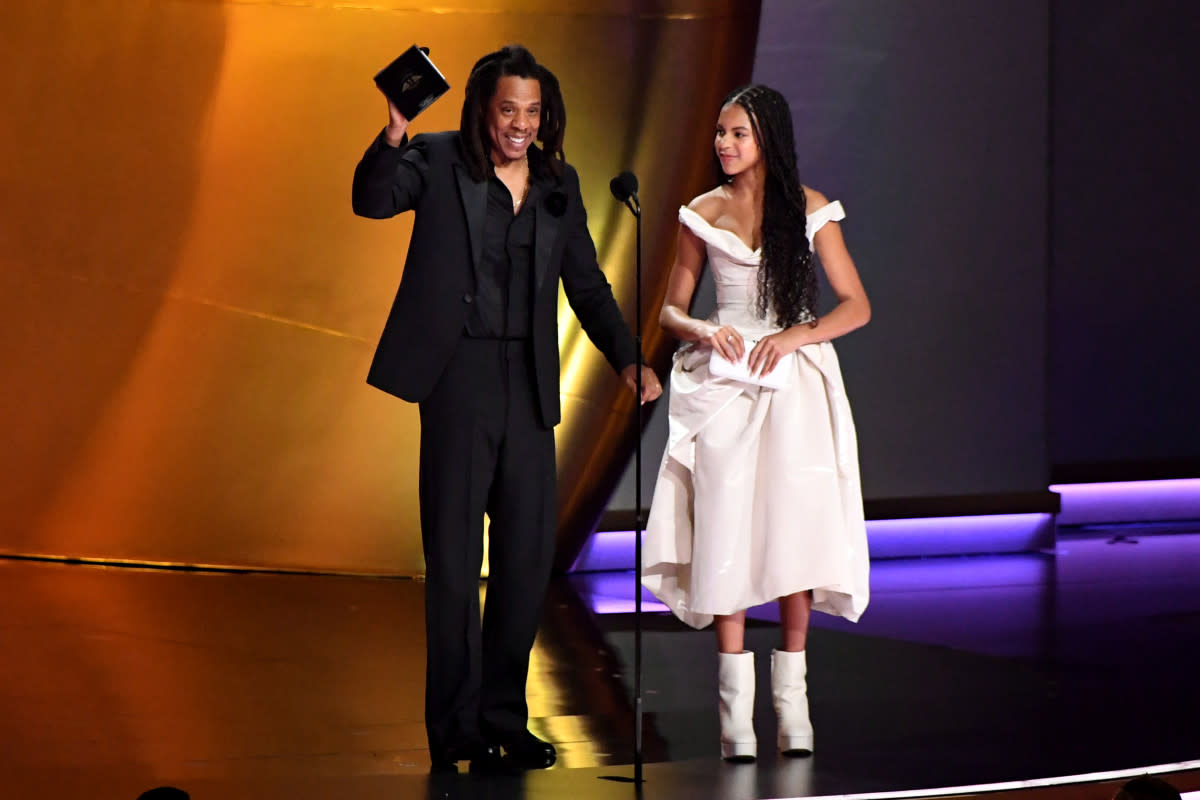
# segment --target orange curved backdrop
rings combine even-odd
[[[643,318],[654,320],[673,246],[675,208],[707,182],[711,125],[720,96],[749,77],[759,4],[729,0],[438,2],[288,3],[206,0],[9,0],[0,11],[0,125],[7,151],[0,165],[0,420],[1,553],[188,564],[400,574],[422,572],[417,519],[417,409],[365,386],[366,369],[401,272],[411,221],[372,222],[352,216],[348,196],[352,167],[387,117],[370,76],[413,41],[429,46],[453,89],[414,123],[419,131],[456,127],[466,71],[479,55],[510,41],[522,41],[560,76],[569,111],[566,156],[579,167],[603,266],[633,321],[633,220],[608,194],[608,178],[634,168],[643,184],[646,279]],[[567,560],[606,502],[632,447],[631,403],[563,305],[564,423],[559,427],[560,543]],[[644,349],[661,366],[668,344],[650,321]]]

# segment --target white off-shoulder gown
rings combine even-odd
[[[834,347],[827,342],[807,345],[779,362],[776,368],[792,371],[785,388],[768,389],[708,374],[709,347],[687,344],[676,352],[670,379],[669,432],[643,540],[643,584],[682,620],[696,629],[708,625],[716,614],[728,614],[804,590],[813,590],[813,609],[856,621],[867,607],[869,567],[855,431]],[[751,249],[732,232],[711,226],[691,209],[680,208],[679,219],[704,242],[717,290],[717,307],[710,320],[736,328],[749,340],[780,330],[756,315],[757,273],[761,252]],[[840,202],[833,202],[807,216],[809,242],[824,224],[845,218]]]

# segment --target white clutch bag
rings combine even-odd
[[[749,354],[757,340],[745,340],[746,349],[741,359],[737,362],[732,362],[723,357],[715,348],[711,352],[709,362],[709,373],[714,376],[731,379],[750,384],[772,389],[780,389],[786,387],[788,376],[786,359],[777,364],[774,370],[767,374],[751,375],[748,365]]]

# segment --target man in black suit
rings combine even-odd
[[[662,385],[645,366],[596,259],[575,170],[563,160],[564,107],[556,78],[523,47],[510,46],[479,59],[468,78],[460,130],[407,137],[408,121],[389,100],[389,124],[367,150],[354,172],[353,209],[360,216],[383,219],[414,209],[414,227],[402,279],[368,375],[368,383],[421,407],[420,508],[426,570],[426,725],[433,768],[455,768],[458,760],[470,760],[473,767],[549,767],[557,758],[554,747],[529,733],[525,690],[529,660],[552,564],[556,508],[553,426],[560,421],[557,304],[559,280],[585,332],[632,390],[642,369],[642,403],[659,397]],[[484,621],[480,626],[478,594],[484,512],[490,517],[489,579]]]

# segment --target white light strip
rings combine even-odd
[[[904,798],[925,798],[1007,791],[1022,789],[1107,781],[1144,775],[1169,773],[1200,769],[1200,760],[1171,764],[1068,776],[997,783],[938,788],[934,789],[819,796],[805,798],[805,800],[888,800]],[[1190,797],[1199,793],[1190,793],[1184,797]]]

